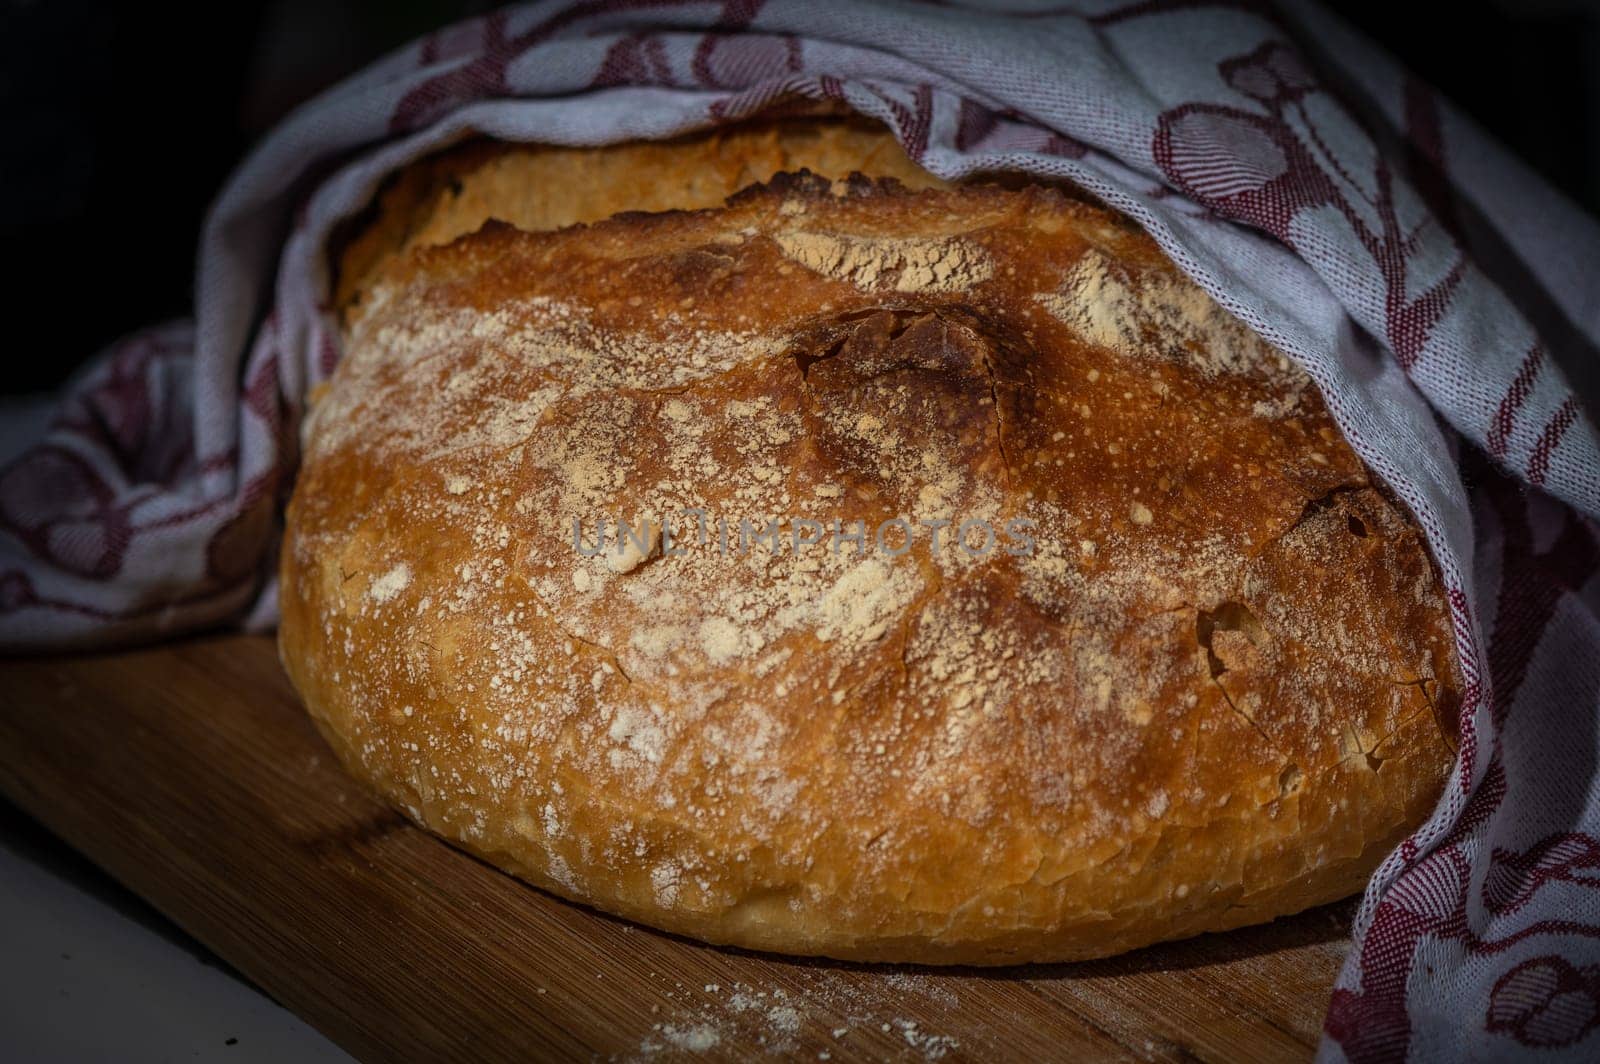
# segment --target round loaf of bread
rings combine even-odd
[[[367,241],[360,279],[346,282],[345,360],[310,415],[282,560],[282,658],[313,716],[345,764],[420,824],[550,892],[641,922],[715,943],[858,960],[993,964],[1099,957],[1159,940],[1257,922],[1349,895],[1433,806],[1448,768],[1459,680],[1445,602],[1420,535],[1345,444],[1306,374],[1215,305],[1128,221],[1053,188],[829,179],[806,173],[776,177],[710,208],[686,192],[675,209],[593,220],[594,202],[566,206],[541,233],[495,223],[436,247],[414,218]],[[450,201],[472,182],[441,183]]]

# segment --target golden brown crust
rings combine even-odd
[[[336,305],[343,313],[358,301],[367,284],[389,261],[419,247],[440,245],[475,231],[492,218],[533,233],[603,220],[619,213],[717,207],[731,194],[783,172],[805,169],[824,176],[842,178],[855,171],[897,179],[911,188],[941,187],[945,184],[913,163],[893,136],[880,125],[855,117],[818,115],[764,119],[664,141],[627,142],[598,150],[474,140],[430,157],[402,170],[377,198],[371,219],[339,254]]]
[[[1452,754],[1436,719],[1450,719],[1459,684],[1446,613],[1424,545],[1404,514],[1373,486],[1303,373],[1208,301],[1130,224],[1050,190],[979,187],[911,192],[889,185],[783,178],[714,210],[638,215],[540,235],[500,226],[390,260],[353,323],[335,385],[313,414],[282,563],[282,656],[325,736],[353,770],[427,826],[549,891],[707,941],[852,959],[989,964],[1098,957],[1172,937],[1256,922],[1350,894],[1433,805]],[[919,531],[903,556],[812,548],[719,552],[716,518],[877,522],[892,517],[1033,522],[1034,550],[972,557]],[[707,541],[591,559],[573,548],[572,520],[685,518],[690,506],[709,515]]]

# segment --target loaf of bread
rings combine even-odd
[[[715,943],[858,960],[988,964],[1100,957],[1160,940],[1257,922],[1349,895],[1433,806],[1448,768],[1460,684],[1447,610],[1421,536],[1343,440],[1305,373],[1205,297],[1132,223],[1061,189],[920,178],[886,134],[838,119],[808,119],[657,144],[577,151],[467,147],[420,166],[390,190],[342,260],[345,360],[310,415],[282,560],[282,656],[296,687],[342,761],[418,823],[545,890],[649,925]]]

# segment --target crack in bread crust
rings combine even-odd
[[[1047,188],[929,188],[800,174],[740,193],[719,208],[632,215],[546,233],[493,224],[442,246],[415,246],[379,265],[348,325],[346,360],[312,416],[282,559],[283,655],[327,739],[354,771],[424,825],[547,889],[668,930],[741,946],[856,959],[990,964],[1103,956],[1158,940],[1255,922],[1347,895],[1433,805],[1451,760],[1449,722],[1460,690],[1445,604],[1419,533],[1341,439],[1310,381],[1280,354],[1226,317],[1124,220]],[[709,527],[621,569],[572,549],[573,524],[697,514]],[[797,535],[806,522],[864,522],[863,548],[720,551],[716,518]],[[1032,550],[970,553],[953,541],[962,520],[1032,530]],[[908,551],[889,556],[871,532],[897,516],[913,531]],[[942,550],[927,531],[948,520]]]

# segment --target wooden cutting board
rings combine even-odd
[[[390,811],[343,773],[300,709],[267,637],[229,635],[114,655],[0,663],[0,786],[13,800],[343,1047],[365,1059],[485,1060],[747,1058],[958,1060],[1134,1059],[1235,1061],[1305,1059],[1313,1052],[1333,981],[1348,948],[1349,902],[1263,927],[1170,944],[1103,962],[990,971],[868,966],[782,959],[705,946],[653,932],[549,897],[447,846]]]

